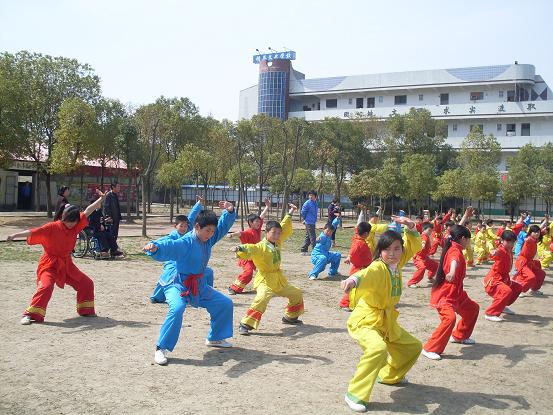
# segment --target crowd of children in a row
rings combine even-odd
[[[494,299],[484,315],[490,321],[501,321],[501,313],[512,313],[509,307],[523,291],[538,295],[545,276],[544,269],[551,263],[553,226],[547,218],[539,225],[531,225],[529,216],[522,215],[512,228],[508,222],[492,237],[490,224],[479,223],[471,240],[470,219],[473,213],[469,206],[457,223],[453,222],[454,210],[433,219],[418,217],[415,222],[404,216],[392,216],[392,224],[378,224],[378,215],[372,215],[367,222],[365,212],[361,210],[346,263],[351,265],[350,276],[340,283],[345,293],[339,306],[352,312],[347,323],[349,334],[362,346],[363,354],[345,397],[350,409],[365,412],[374,383],[395,384],[406,382],[405,375],[422,352],[427,358],[439,360],[448,342],[473,344],[471,337],[479,312],[479,305],[469,298],[463,287],[467,264],[471,265],[471,243],[475,246],[477,261],[493,260],[493,265],[484,279],[484,289]],[[235,207],[229,202],[218,203],[223,213],[219,219],[212,210],[203,210],[199,200],[188,217],[178,215],[173,233],[145,245],[143,250],[155,260],[164,262],[163,270],[151,298],[151,302],[168,303],[169,310],[161,328],[154,357],[156,364],[165,365],[178,340],[186,306],[205,307],[212,318],[205,345],[212,347],[232,347],[227,339],[233,336],[233,301],[213,288],[213,271],[208,266],[212,247],[229,232],[236,219]],[[267,199],[265,210],[259,215],[248,215],[248,229],[228,236],[240,238],[241,244],[233,248],[243,271],[227,290],[230,295],[241,294],[254,275],[255,298],[238,325],[239,333],[245,335],[258,328],[269,301],[275,296],[285,297],[289,300],[281,320],[285,324],[302,324],[298,317],[304,312],[303,292],[288,282],[281,269],[282,244],[292,235],[292,214],[298,209],[291,203],[289,213],[280,221],[266,221],[265,238],[260,237],[269,203]],[[54,284],[62,288],[66,282],[77,291],[77,311],[81,316],[95,315],[93,282],[72,263],[71,254],[77,234],[86,226],[88,216],[101,205],[106,195],[99,193],[99,198],[81,214],[76,206],[66,205],[59,221],[9,236],[8,240],[26,236],[28,244],[40,244],[45,248],[37,272],[38,289],[22,319],[21,324],[43,321]],[[424,346],[398,324],[396,307],[402,292],[402,269],[411,258],[417,270],[406,285],[415,288],[427,272],[432,285],[430,303],[438,312],[441,322]],[[311,280],[317,280],[326,265],[330,264],[329,276],[338,275],[341,253],[330,251],[332,239],[340,218],[339,212],[323,229],[311,254],[312,269],[308,275]],[[526,234],[515,265],[516,274],[511,278],[513,250],[516,240],[526,230]],[[439,263],[430,257],[442,246]],[[539,246],[542,263],[535,259]],[[457,313],[461,318],[455,326]]]

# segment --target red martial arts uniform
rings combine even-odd
[[[351,267],[349,273],[350,276],[359,271],[369,266],[372,261],[372,255],[369,247],[365,239],[358,236],[357,229],[356,227],[354,236],[352,239],[352,244],[350,248],[349,255],[351,262]],[[339,306],[343,308],[349,308],[349,293],[345,293],[340,301]]]
[[[428,270],[428,279],[432,279],[434,276],[438,267],[438,262],[428,257],[431,247],[431,243],[430,239],[424,232],[421,236],[423,249],[414,256],[413,261],[417,269],[410,280],[407,283],[408,286],[414,285],[418,283],[423,279],[425,271]]]
[[[513,233],[517,236],[518,236],[520,232],[524,229],[525,224],[521,222],[519,223],[517,222],[512,228]]]
[[[537,252],[537,240],[529,236],[528,236],[524,242],[522,249],[515,263],[515,267],[517,272],[513,280],[517,282],[522,286],[522,291],[525,292],[532,290],[536,291],[540,289],[545,279],[545,272],[542,270],[540,261],[534,259]]]
[[[44,320],[46,309],[55,285],[63,289],[66,283],[77,291],[77,312],[81,315],[87,315],[94,314],[94,285],[92,280],[75,266],[72,260],[71,254],[76,242],[77,235],[89,224],[87,218],[82,212],[79,221],[72,229],[68,229],[61,220],[48,223],[38,228],[31,230],[31,235],[26,239],[29,245],[39,244],[43,246],[44,252],[39,262],[37,270],[37,282],[38,288],[32,299],[30,306],[25,310],[24,315],[29,315],[31,319],[39,322]]]
[[[252,260],[240,260],[236,263],[244,270],[236,279],[230,288],[237,293],[242,293],[246,286],[252,279],[256,268]],[[241,244],[256,244],[261,241],[262,228],[264,221],[260,218],[260,225],[258,229],[249,228],[241,232],[240,237]]]
[[[457,267],[453,280],[450,282],[446,280],[439,286],[433,288],[431,293],[430,304],[437,309],[440,316],[441,322],[425,345],[424,350],[439,354],[443,353],[451,335],[456,340],[461,341],[470,337],[476,323],[479,311],[479,307],[477,303],[470,299],[463,287],[463,283],[466,273],[466,263],[463,254],[463,249],[461,245],[453,241],[451,246],[444,257],[443,270],[446,275],[448,274],[453,260],[457,261]],[[460,314],[461,318],[455,328],[456,314]]]
[[[512,304],[518,297],[522,290],[522,286],[516,282],[510,280],[509,274],[511,270],[513,261],[513,256],[512,251],[509,251],[501,244],[493,257],[494,262],[488,273],[485,277],[483,282],[486,293],[494,299],[492,303],[484,313],[491,316],[499,316],[503,312],[504,308]]]
[[[435,218],[433,221],[434,229],[433,234],[432,245],[429,252],[429,255],[433,255],[436,253],[438,246],[443,246],[443,224],[451,218],[452,213],[448,212],[443,218],[440,224]]]

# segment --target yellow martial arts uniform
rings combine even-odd
[[[476,258],[476,265],[480,264],[483,262],[487,261],[489,253],[488,248],[488,239],[487,230],[479,230],[475,237],[474,252]]]
[[[495,241],[501,238],[498,238],[492,227],[487,227],[486,232],[486,246],[488,254],[493,250],[497,248]]]
[[[388,230],[388,224],[375,224],[371,223],[371,230],[368,237],[367,236],[366,241],[371,251],[371,254],[374,256],[375,251],[376,247],[376,234],[380,234],[383,233]]]
[[[256,289],[257,293],[253,301],[241,323],[256,329],[258,328],[261,318],[266,309],[271,298],[275,296],[286,297],[289,301],[284,313],[287,318],[296,318],[304,312],[304,306],[302,293],[300,289],[294,286],[290,285],[280,269],[281,257],[281,249],[283,242],[291,236],[292,232],[292,224],[290,215],[286,215],[281,223],[282,229],[281,235],[278,241],[274,244],[265,239],[256,244],[246,244],[240,245],[240,251],[237,252],[237,256],[242,259],[253,261],[257,269],[254,281],[254,289]]]
[[[547,269],[553,261],[553,254],[551,251],[551,242],[553,239],[553,221],[549,226],[547,232],[543,236],[542,242],[538,243],[538,257],[540,258],[540,262],[543,270]]]
[[[394,306],[399,302],[402,290],[402,268],[414,255],[422,249],[421,238],[417,230],[406,230],[404,234],[404,248],[401,260],[394,271],[380,259],[375,260],[370,266],[354,274],[358,284],[350,293],[350,306],[353,311],[347,322],[348,332],[359,344],[363,350],[363,354],[359,362],[355,373],[349,384],[347,397],[354,402],[367,405],[377,376],[381,383],[392,384],[399,383],[416,361],[422,349],[421,342],[402,328],[397,322],[398,313]]]

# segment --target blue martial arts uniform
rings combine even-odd
[[[212,246],[227,234],[236,219],[236,211],[230,212],[225,210],[219,219],[215,234],[206,242],[201,242],[193,231],[176,240],[165,237],[153,242],[158,248],[155,253],[147,254],[157,261],[173,261],[177,272],[169,273],[163,273],[159,281],[169,306],[169,311],[161,328],[157,346],[161,349],[173,350],[178,340],[182,323],[183,315],[187,304],[197,307],[206,308],[211,317],[210,330],[206,339],[212,341],[221,340],[232,337],[233,309],[233,303],[229,298],[212,288],[202,276],[206,271],[206,267],[210,257]]]
[[[332,276],[337,274],[341,258],[341,254],[338,252],[329,252],[332,245],[332,236],[326,236],[322,231],[311,254],[311,261],[314,266],[308,275],[309,277],[314,276],[316,279],[320,273],[325,269],[326,265],[330,263],[329,276]],[[331,224],[335,230],[340,222],[340,218],[336,217]]]
[[[191,232],[192,232],[195,222],[197,216],[204,206],[198,201],[192,208],[188,216],[189,222],[189,230],[183,235],[174,230],[168,235],[160,239],[171,239],[176,240]],[[166,300],[162,286],[159,281],[158,281],[150,298],[150,301],[154,303],[164,303]],[[163,272],[161,277],[160,275],[160,280],[164,278],[164,273],[169,275],[176,272],[176,269],[174,261],[167,261],[163,266]],[[207,267],[204,273],[204,277],[209,285],[213,287],[213,271],[211,268]]]

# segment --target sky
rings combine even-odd
[[[250,0],[190,1],[180,0],[0,0],[0,51],[13,53],[22,50],[73,58],[91,65],[100,77],[103,95],[136,106],[153,102],[158,96],[191,98],[203,115],[236,120],[238,116],[239,91],[257,83],[258,67],[251,60],[256,48],[262,50],[287,48],[298,52],[293,67],[306,74],[306,78],[504,64],[515,62],[533,64],[549,85],[553,85],[553,1],[509,0],[420,1],[286,0],[266,2]]]

